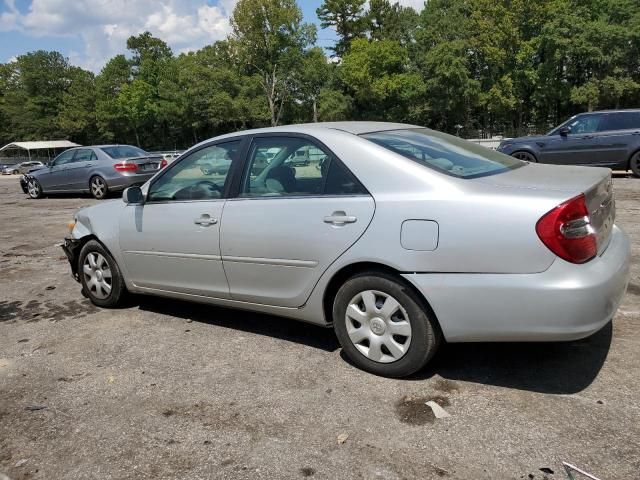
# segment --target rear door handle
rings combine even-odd
[[[592,135],[587,135],[581,138],[585,139],[592,139],[595,137]]]
[[[207,214],[204,214],[200,217],[195,219],[194,222],[195,224],[203,226],[209,226],[214,225],[218,223],[218,219],[214,218]]]
[[[357,221],[357,217],[348,215],[343,211],[335,211],[329,216],[324,217],[324,222],[335,225],[342,225],[351,223],[355,223]]]

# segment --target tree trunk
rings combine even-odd
[[[136,140],[136,143],[139,148],[141,148],[140,143],[139,137],[138,133],[137,128],[134,127],[134,131]]]
[[[313,122],[316,123],[318,122],[317,103],[316,99],[314,97],[313,102]]]

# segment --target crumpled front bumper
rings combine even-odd
[[[26,194],[28,193],[28,186],[27,181],[28,183],[27,175],[22,175],[19,180],[22,191]]]
[[[60,245],[68,259],[71,269],[73,278],[77,281],[80,282],[78,271],[78,263],[80,251],[82,245],[80,239],[69,238],[65,238],[65,242]]]

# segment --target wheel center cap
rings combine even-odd
[[[385,323],[382,319],[378,318],[373,318],[370,322],[370,327],[372,332],[377,335],[381,335],[385,332],[386,328],[386,324]]]
[[[98,281],[102,281],[103,279],[103,275],[101,271],[99,270],[97,270],[96,273],[96,278]]]

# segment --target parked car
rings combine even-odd
[[[16,164],[4,166],[2,173],[5,174],[24,174],[31,170],[44,167],[45,166],[42,162],[38,161],[27,161]]]
[[[371,122],[338,122],[268,128],[225,135],[198,144],[143,186],[127,188],[121,202],[103,203],[77,211],[64,247],[73,273],[94,305],[105,307],[119,306],[127,292],[158,295],[280,315],[333,328],[346,354],[361,368],[384,376],[407,376],[424,366],[443,342],[571,340],[591,335],[612,319],[629,280],[630,244],[626,235],[614,225],[615,205],[610,171],[606,169],[543,165],[528,163],[445,134],[416,126]],[[295,169],[286,165],[300,148],[313,146],[324,153],[323,169]],[[226,153],[233,162],[226,176],[208,177],[195,166],[203,156]],[[278,152],[258,175],[251,172],[259,150],[279,146]]]
[[[310,164],[310,159],[308,151],[308,148],[301,148],[293,153],[290,159],[287,163],[292,166],[306,166]]]
[[[102,145],[68,149],[56,157],[49,166],[30,173],[26,177],[28,195],[33,198],[39,198],[45,193],[89,192],[97,199],[104,199],[109,192],[118,191],[130,186],[143,184],[168,163],[160,156],[154,156],[137,147],[128,145]]]
[[[532,136],[503,140],[498,147],[498,151],[526,161],[552,164],[597,166],[625,170],[631,170],[636,177],[640,177],[640,110],[615,110],[584,113],[573,117],[543,136]]]

